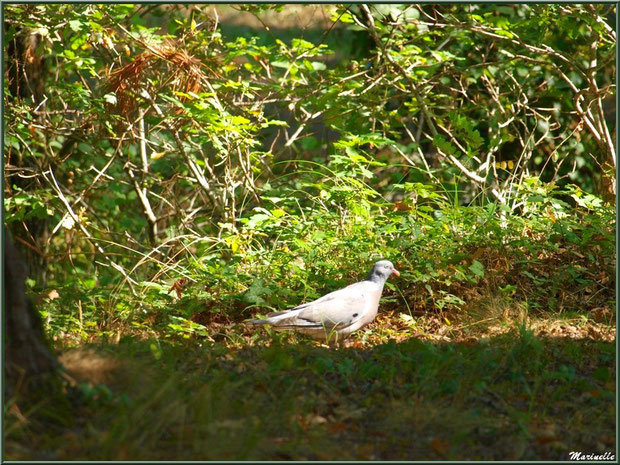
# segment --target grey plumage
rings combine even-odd
[[[256,319],[245,321],[251,325],[271,325],[274,329],[283,330],[294,330],[304,333],[321,340],[336,341],[344,338],[373,321],[377,314],[379,302],[386,280],[393,274],[400,275],[392,263],[386,260],[382,260],[375,263],[366,280],[352,284],[342,289],[330,293],[314,301],[303,304],[288,310],[271,313],[264,319]]]

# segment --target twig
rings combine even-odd
[[[69,214],[75,225],[77,225],[87,238],[112,267],[121,273],[127,282],[129,282],[131,290],[135,297],[136,294],[132,284],[137,284],[126,272],[123,267],[111,260],[104,250],[86,228],[80,219],[73,210],[69,202],[64,195],[54,175],[51,166],[48,171],[51,182],[45,171],[41,172],[44,177],[58,196],[58,197],[65,206]]]
[[[162,123],[171,133],[176,142],[177,148],[182,155],[191,171],[211,202],[213,206],[221,212],[222,210],[221,206],[212,194],[210,185],[199,168],[186,151],[180,138],[179,134],[166,118],[162,111],[151,96],[146,90],[143,89],[139,94],[149,102],[151,106],[162,119]]]

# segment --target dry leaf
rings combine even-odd
[[[181,292],[186,286],[188,282],[189,281],[185,278],[181,278],[172,285],[169,290],[170,291],[174,290],[176,293],[179,300],[182,296],[182,292]]]
[[[394,202],[392,207],[392,211],[396,212],[397,211],[410,211],[412,208],[412,206],[402,201],[398,201]]]

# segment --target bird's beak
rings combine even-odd
[[[395,274],[397,277],[400,276],[400,272],[396,269],[395,268],[392,270],[392,274]]]

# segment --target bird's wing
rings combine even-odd
[[[334,291],[323,296],[316,300],[297,306],[290,310],[302,309],[313,305],[323,303],[332,300],[343,299],[347,299],[357,296],[362,295],[368,283],[363,281],[361,281],[350,285],[344,288]]]
[[[363,281],[326,295],[319,299],[299,306],[287,311],[269,315],[270,319],[276,317],[272,320],[274,325],[282,329],[307,328],[322,328],[337,329],[349,326],[363,317],[368,311],[369,304],[373,301],[372,294],[376,292],[373,287],[365,286]]]

